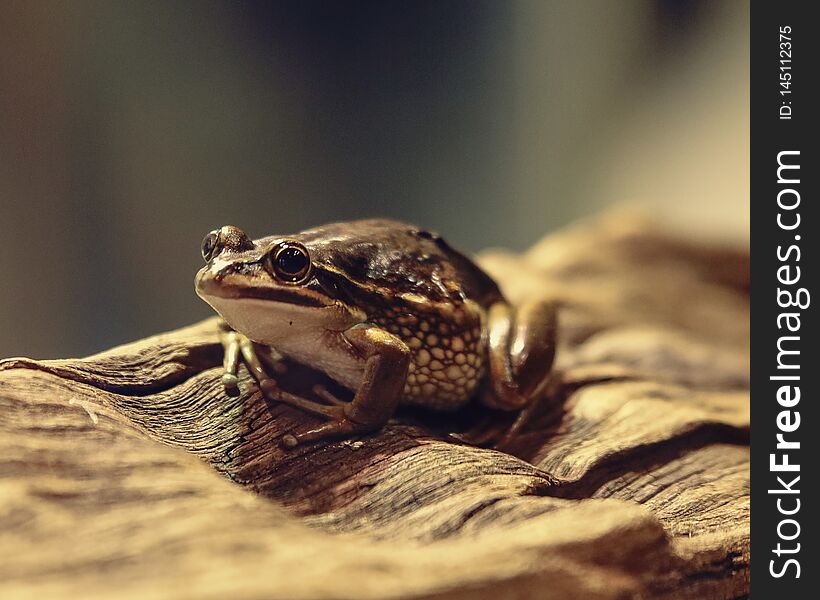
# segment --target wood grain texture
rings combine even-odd
[[[513,301],[539,295],[557,300],[562,307],[556,375],[536,416],[505,449],[473,447],[451,433],[506,427],[511,416],[473,407],[451,417],[407,410],[378,435],[286,450],[277,443],[286,434],[317,422],[286,406],[266,403],[244,372],[240,396],[228,397],[220,386],[220,353],[213,319],[86,358],[52,361],[10,359],[0,362],[0,597],[171,598],[737,598],[748,595],[749,535],[748,255],[673,239],[639,218],[616,214],[551,235],[522,255],[488,251],[479,259]],[[279,383],[292,391],[307,391],[322,376],[298,365],[289,365]]]

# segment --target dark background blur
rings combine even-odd
[[[0,13],[0,273],[0,356],[27,355],[41,358],[80,355],[195,321],[212,313],[192,292],[201,239],[208,230],[231,222],[254,236],[291,231],[333,220],[372,216],[398,217],[441,231],[455,245],[470,251],[497,244],[522,250],[550,230],[614,204],[634,203],[687,234],[745,244],[748,233],[748,3],[739,1],[604,0],[430,1],[169,2],[77,0],[69,2],[4,1]]]

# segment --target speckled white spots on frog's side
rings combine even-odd
[[[400,338],[408,345],[413,355],[406,384],[403,393],[402,403],[441,409],[456,409],[469,400],[483,375],[485,346],[481,333],[481,316],[475,307],[467,305],[441,312],[433,310],[422,312],[415,306],[371,312],[373,322]],[[412,314],[405,312],[410,309],[417,311]]]

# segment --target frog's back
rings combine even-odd
[[[402,339],[413,353],[402,402],[446,410],[458,408],[472,397],[485,371],[486,341],[483,326],[486,308],[503,297],[495,282],[467,257],[452,248],[438,235],[401,222],[382,220],[370,220],[350,223],[340,223],[301,233],[300,238],[310,249],[313,259],[346,275],[332,283],[347,300],[365,310],[369,320]],[[355,280],[356,285],[347,284],[348,279]]]
[[[432,302],[455,302],[471,300],[486,308],[502,296],[495,282],[469,258],[451,247],[438,235],[410,224],[386,219],[373,219],[331,224],[301,233],[299,239],[310,249],[313,260],[325,265],[330,269],[338,268],[358,283],[357,289],[396,296],[414,293]]]

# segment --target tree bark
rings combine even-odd
[[[473,406],[455,416],[403,410],[380,434],[286,450],[278,443],[284,435],[319,423],[291,407],[265,402],[244,369],[240,396],[227,396],[221,385],[221,352],[213,319],[80,359],[47,361],[13,358],[0,363],[0,597],[167,598],[738,598],[749,594],[749,341],[748,254],[679,240],[634,217],[615,214],[549,236],[526,253],[486,252],[478,259],[514,302],[537,295],[555,299],[561,306],[557,368],[546,397],[526,428],[504,449],[473,447],[451,433],[505,428],[513,416]],[[322,375],[291,363],[278,377],[283,388],[306,392]]]

